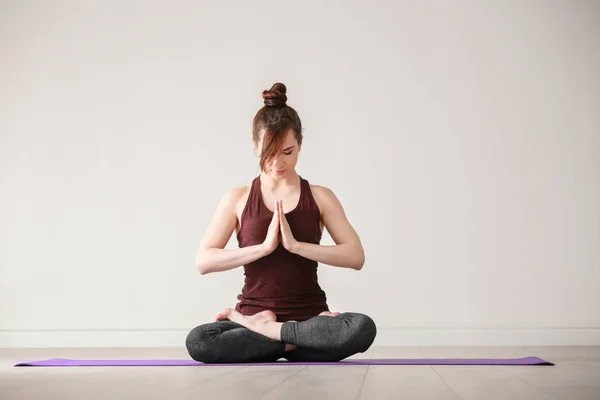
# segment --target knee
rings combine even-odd
[[[219,350],[212,339],[217,332],[211,327],[211,324],[205,324],[196,327],[189,332],[186,339],[186,348],[191,358],[197,361],[205,363],[213,363],[218,361],[219,355]]]
[[[350,339],[353,347],[357,349],[357,351],[364,352],[372,345],[377,334],[377,328],[375,323],[372,318],[364,314],[356,313],[344,313],[343,315],[351,331]]]

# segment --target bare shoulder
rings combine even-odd
[[[326,186],[313,184],[310,184],[311,191],[313,196],[319,207],[322,215],[326,208],[333,206],[341,206],[339,201],[333,190]]]
[[[349,243],[356,243],[361,247],[360,239],[347,217],[344,209],[338,198],[331,188],[321,185],[311,185],[311,191],[320,209],[322,222],[327,229],[336,244]]]
[[[245,185],[243,186],[239,186],[230,188],[228,191],[229,195],[238,200],[245,194],[248,195],[249,189],[250,189],[250,185]]]
[[[225,204],[232,205],[238,204],[237,203],[242,195],[243,195],[244,187],[233,187],[228,189],[222,194],[221,201]]]
[[[234,187],[229,189],[226,195],[228,195],[234,205],[238,219],[241,216],[249,195],[251,186],[250,184],[247,185]]]
[[[238,223],[237,212],[240,197],[244,193],[244,188],[231,188],[226,190],[221,197],[220,201],[208,227],[201,240],[200,248],[218,248],[223,249],[227,244],[234,230]]]
[[[226,190],[222,195],[219,202],[219,208],[225,212],[231,213],[233,210],[238,216],[238,209],[240,208],[240,204],[245,203],[244,199],[247,199],[250,187],[248,186],[241,186],[237,187],[233,187]],[[242,209],[244,207],[242,204]]]
[[[327,196],[331,193],[332,195],[333,191],[331,189],[325,186],[321,185],[314,184],[310,184],[311,191],[312,191],[314,196],[326,197]]]

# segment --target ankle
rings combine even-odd
[[[281,337],[280,333],[282,322],[270,321],[265,323],[259,324],[256,327],[256,332],[257,332],[272,339],[277,341],[281,341]]]

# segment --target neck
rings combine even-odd
[[[299,176],[295,170],[287,171],[286,175],[280,178],[276,178],[265,172],[261,172],[260,179],[262,185],[269,190],[273,191],[298,185],[300,180]]]

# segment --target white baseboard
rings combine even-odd
[[[600,346],[600,328],[564,328],[542,329],[495,329],[491,328],[471,329],[378,328],[378,334],[373,346],[419,346],[423,347],[436,346],[593,346]],[[184,347],[188,331],[180,329],[162,329],[160,330],[31,330],[27,331],[9,330],[0,330],[0,347],[8,348],[105,347]]]

